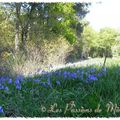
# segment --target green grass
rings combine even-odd
[[[120,116],[120,109],[118,112],[118,110],[120,106],[120,62],[117,58],[117,60],[112,60],[108,59],[107,62],[106,66],[107,70],[102,77],[98,77],[98,81],[94,81],[87,83],[86,80],[89,73],[88,71],[91,69],[97,68],[96,69],[93,73],[90,74],[97,74],[101,71],[101,66],[94,65],[90,66],[82,67],[75,67],[65,68],[52,73],[48,75],[37,75],[33,77],[26,77],[21,83],[21,90],[17,90],[15,86],[15,84],[11,83],[13,84],[4,83],[5,86],[8,86],[9,90],[0,90],[0,106],[2,106],[5,114],[1,114],[1,116],[24,117],[77,117],[116,117]],[[77,78],[69,77],[65,77],[62,75],[58,76],[60,75],[56,74],[60,71],[63,73],[65,71],[72,73],[77,71],[78,70],[84,71],[83,78],[83,80],[81,77]],[[47,81],[49,77],[52,81],[52,87],[49,86],[43,87],[40,82],[34,82],[34,80],[39,79],[41,79],[41,82],[47,82]],[[110,104],[111,101],[113,104],[113,110],[109,111],[107,111],[108,107],[105,105]],[[95,109],[100,105],[100,107],[101,111],[95,113]],[[57,85],[56,82],[58,80],[60,81],[60,85]],[[67,107],[68,104],[68,110],[65,110]],[[12,79],[15,80],[15,78]]]

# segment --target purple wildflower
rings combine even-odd
[[[77,78],[77,74],[75,73],[71,73],[71,77],[73,78]]]
[[[2,106],[0,106],[0,113],[4,113]]]
[[[0,84],[0,90],[4,90],[5,87],[4,86]]]
[[[92,69],[90,69],[90,73],[93,73],[97,70],[94,68]]]
[[[11,84],[12,83],[12,79],[9,79],[8,84]]]
[[[97,81],[99,79],[93,75],[89,75],[89,78],[88,76],[89,81]]]
[[[101,73],[96,74],[99,76],[97,77],[100,77],[104,74]]]
[[[63,74],[66,79],[67,76],[67,72],[65,70]]]
[[[80,70],[77,70],[77,73],[80,73]]]
[[[39,79],[35,79],[34,82],[39,83],[41,81]]]
[[[5,90],[8,91],[9,91],[9,89],[6,85]]]
[[[16,79],[15,82],[16,85],[20,84],[20,83],[19,79]]]
[[[21,90],[21,85],[17,84],[19,85],[16,85],[16,89],[19,90]]]

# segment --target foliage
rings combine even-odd
[[[2,48],[6,47],[4,48],[8,47],[12,48],[14,44],[14,39],[13,41],[14,37],[14,33],[12,32],[14,28],[12,25],[11,21],[8,21],[6,17],[5,18],[5,14],[4,10],[0,9],[0,49],[4,49]]]
[[[88,58],[90,55],[91,57],[90,52],[90,51],[93,47],[96,48],[98,44],[98,33],[89,26],[86,26],[84,29],[83,33],[82,34],[82,50],[83,48],[82,53],[83,51],[82,55],[86,58]]]
[[[111,52],[111,45],[112,47],[115,43],[115,40],[117,36],[117,31],[113,30],[115,29],[108,28],[104,28],[100,30],[99,37],[100,35],[99,39],[98,44],[99,42],[99,48],[103,49],[103,51],[104,49],[103,54],[105,54],[106,49],[107,51],[108,56],[111,56],[109,55],[113,53],[109,53]]]
[[[78,23],[79,23],[85,14],[87,14],[87,7],[85,3],[81,4],[82,3],[75,4],[77,3],[50,3],[52,4],[46,3],[0,3],[0,57],[3,59],[0,59],[0,66],[3,67],[4,65],[8,67],[9,71],[10,71],[23,74],[27,72],[27,69],[31,69],[29,71],[33,70],[34,69],[27,67],[29,66],[33,66],[31,67],[37,66],[41,67],[45,65],[44,67],[48,66],[51,64],[60,64],[65,62],[65,60],[64,60],[67,55],[68,51],[70,51],[71,44],[75,43],[77,37],[76,35]],[[82,31],[82,27],[79,27],[79,32],[81,28],[81,30],[80,34]],[[12,66],[12,71],[11,69],[9,66]],[[78,8],[79,5],[79,10]]]

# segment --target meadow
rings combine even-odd
[[[0,117],[119,117],[120,115],[120,44],[120,30],[111,26],[101,26],[100,30],[95,30],[89,21],[85,17],[91,10],[92,2],[79,2],[67,3],[57,2],[53,3],[39,2],[22,2],[2,3],[1,1],[0,6]],[[103,4],[95,2],[96,5],[101,5]],[[104,10],[105,14],[106,10]]]
[[[76,65],[66,67],[50,71],[40,70],[36,71],[39,72],[33,76],[27,76],[17,75],[16,77],[8,76],[0,76],[0,117],[116,117],[120,116],[120,59],[119,58],[115,59],[107,59],[106,67],[102,67],[103,59],[98,59],[86,60],[86,64]],[[90,61],[93,61],[93,64],[90,64]],[[96,60],[97,64],[94,64]],[[40,75],[39,73],[40,71],[42,71]]]

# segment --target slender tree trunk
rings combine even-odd
[[[105,54],[104,57],[105,55],[103,66],[104,68],[106,63],[107,57],[107,47],[105,50]]]
[[[16,17],[17,15],[16,20],[16,24],[15,37],[15,51],[18,51],[19,49],[19,31],[20,33],[19,28],[19,20],[20,12],[21,4],[17,3],[16,4]]]
[[[26,43],[27,39],[29,30],[29,26],[31,25],[32,19],[32,15],[35,8],[36,4],[32,4],[31,9],[29,11],[28,16],[26,20],[26,21],[23,22],[21,26],[22,29],[21,34],[22,47],[25,54],[26,55],[27,55],[27,51],[26,46],[27,48]]]
[[[18,51],[19,49],[19,24],[20,23],[16,22],[16,27],[15,40],[15,51]]]
[[[28,26],[24,26],[26,27],[22,28],[21,36],[22,46],[24,53],[27,54],[26,45],[27,38],[28,34]]]

